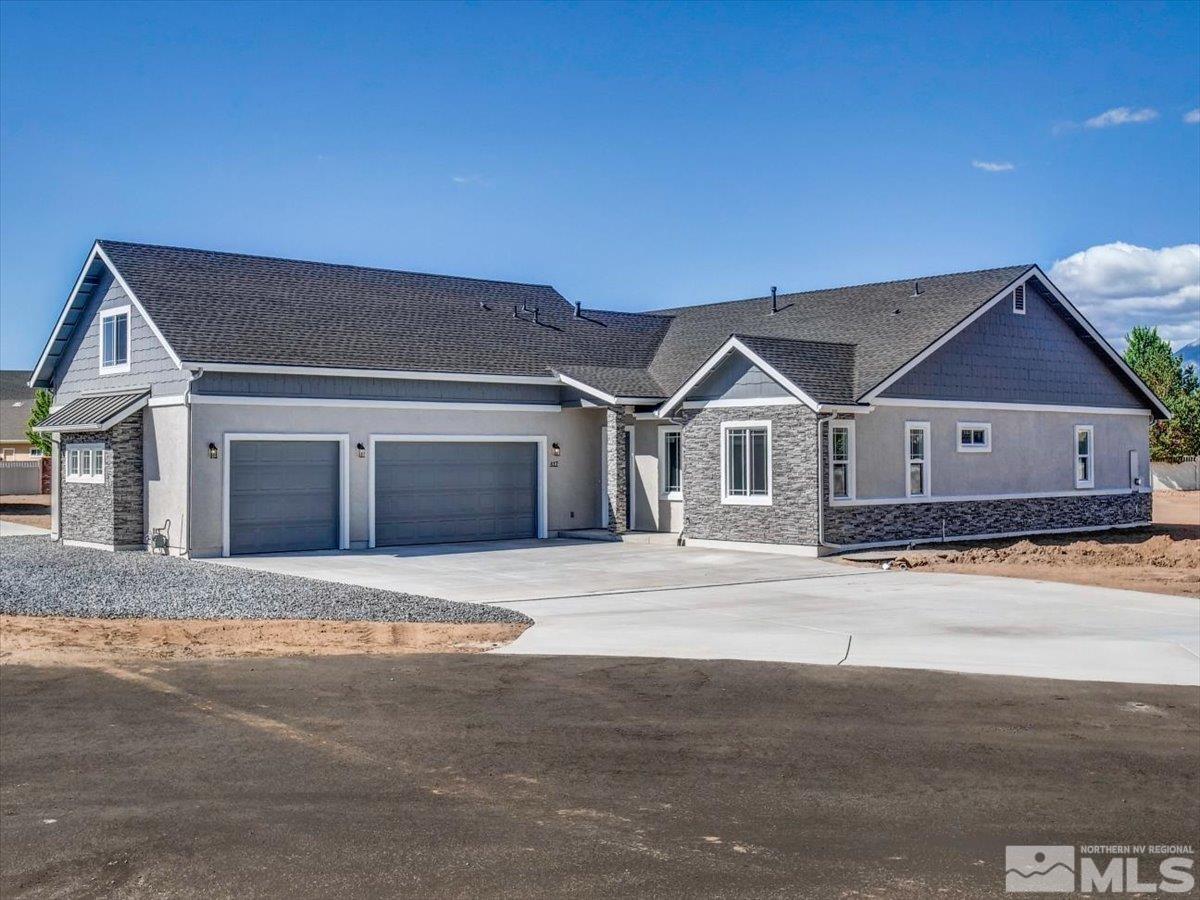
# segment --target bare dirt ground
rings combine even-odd
[[[48,529],[50,525],[50,495],[8,495],[0,499],[0,520]]]
[[[1200,598],[1200,493],[1160,491],[1154,493],[1154,525],[1148,529],[1116,530],[1091,536],[1051,535],[943,546],[905,551],[896,557],[892,565],[923,570],[1011,577],[1117,588]]]
[[[154,659],[291,656],[342,654],[464,653],[483,652],[514,641],[528,626],[521,624],[460,624],[356,621],[97,619],[31,616],[0,616],[0,665],[23,664],[79,663],[103,659]]]
[[[899,670],[720,661],[440,654],[157,661],[79,666],[6,666],[0,696],[0,897],[324,897],[1003,898],[1005,844],[1196,843],[1200,699],[1195,688],[1068,682]]]

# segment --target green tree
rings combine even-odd
[[[1125,360],[1162,401],[1172,414],[1172,420],[1153,422],[1150,431],[1150,449],[1152,462],[1177,462],[1185,456],[1200,455],[1200,382],[1194,369],[1184,369],[1182,361],[1173,354],[1170,344],[1159,335],[1156,328],[1137,326],[1126,337]]]
[[[38,389],[32,407],[26,429],[26,435],[31,444],[40,450],[44,456],[50,456],[52,449],[52,443],[50,436],[34,430],[35,426],[39,424],[50,415],[53,399],[53,395],[45,389]]]

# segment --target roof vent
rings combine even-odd
[[[772,305],[771,314],[773,315],[786,309],[793,305],[791,302],[782,306],[778,305],[777,286],[771,286],[771,295]]]
[[[1017,314],[1024,315],[1026,311],[1026,299],[1025,284],[1021,283],[1015,287],[1013,295],[1013,312]]]
[[[912,297],[917,297],[921,295],[922,291],[919,280],[915,280],[913,283],[913,290]]]

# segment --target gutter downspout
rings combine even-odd
[[[193,440],[192,384],[205,374],[203,367],[192,370],[185,389],[184,400],[187,418],[186,475],[185,480],[183,554],[185,558],[191,558],[191,512]]]

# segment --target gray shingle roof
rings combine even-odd
[[[834,403],[852,403],[855,399],[853,392],[855,357],[855,346],[850,344],[738,335],[739,340],[812,398],[821,402]]]
[[[839,354],[834,368],[853,377],[848,389],[837,390],[838,398],[820,395],[826,388],[796,383],[817,400],[831,402],[860,397],[943,335],[1031,267],[1026,265],[782,295],[777,299],[782,310],[772,315],[770,296],[661,311],[673,319],[651,365],[651,375],[666,388],[674,391],[729,337],[797,340],[854,346],[853,373],[846,371],[846,359]],[[914,281],[920,284],[920,295],[913,296]]]
[[[606,366],[553,366],[553,370],[588,385],[618,396],[642,398],[665,398],[669,395],[652,377],[647,368]]]
[[[38,430],[45,431],[100,431],[112,426],[137,409],[150,391],[144,390],[83,396],[70,401],[60,409],[54,412],[41,423]]]
[[[660,315],[585,311],[586,318],[575,318],[573,307],[552,287],[117,242],[103,239],[100,244],[177,353],[184,361],[546,376],[548,365],[648,366],[670,320]]]
[[[9,441],[26,441],[25,429],[33,403],[36,391],[26,385],[30,377],[30,372],[21,370],[0,370],[0,440]]]

